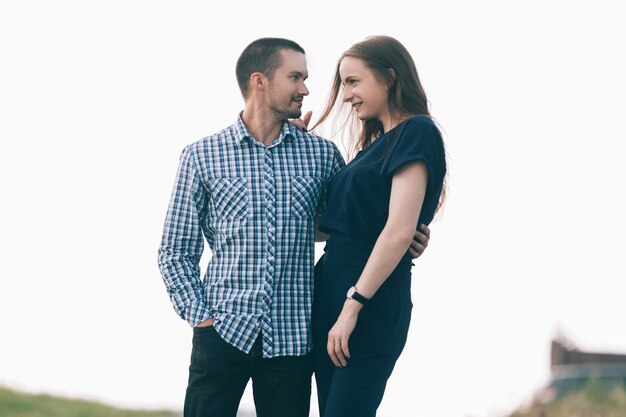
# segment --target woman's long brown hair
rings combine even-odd
[[[355,44],[342,54],[336,66],[334,78],[328,100],[320,118],[315,124],[312,129],[316,128],[326,120],[337,106],[337,116],[345,113],[344,102],[338,99],[342,89],[342,83],[339,70],[343,58],[350,57],[362,60],[378,80],[388,86],[388,108],[393,119],[401,120],[420,115],[432,118],[429,111],[426,94],[421,84],[414,61],[406,48],[397,40],[388,36],[371,36],[360,42]],[[348,128],[350,137],[349,152],[349,158],[357,152],[366,148],[379,136],[384,133],[383,124],[377,119],[359,121],[354,112],[349,112],[341,128]],[[442,206],[445,199],[447,184],[446,177],[437,210]]]

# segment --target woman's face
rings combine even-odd
[[[344,57],[340,63],[339,72],[344,90],[343,101],[351,104],[359,119],[363,120],[376,118],[380,120],[380,117],[388,113],[388,90],[387,86],[376,78],[372,70],[367,67],[363,61],[357,58],[349,57]]]

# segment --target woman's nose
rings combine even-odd
[[[344,102],[348,102],[350,101],[352,97],[352,93],[347,89],[345,89],[343,95],[343,100]]]

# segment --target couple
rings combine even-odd
[[[305,84],[308,73],[304,49],[291,40],[264,37],[249,44],[238,59],[235,73],[246,105],[234,125],[188,146],[182,152],[159,249],[159,266],[175,311],[193,327],[193,343],[184,411],[184,417],[235,417],[246,383],[251,379],[258,417],[308,417],[312,375],[315,371],[320,415],[324,417],[375,416],[387,381],[406,341],[411,313],[411,261],[422,253],[430,240],[428,225],[445,197],[446,157],[440,132],[429,116],[427,100],[410,53],[396,40],[386,36],[374,36],[352,46],[338,61],[330,98],[316,127],[341,104],[351,104],[350,118],[361,127],[352,144],[357,154],[347,166],[334,143],[307,132],[308,115],[300,119],[303,98],[309,93]],[[204,237],[213,252],[203,280],[199,272]],[[325,252],[314,268],[314,241],[326,241]]]

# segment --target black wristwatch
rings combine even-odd
[[[346,296],[349,298],[353,299],[364,305],[369,301],[369,299],[360,294],[359,294],[354,286],[353,286],[349,288]]]

